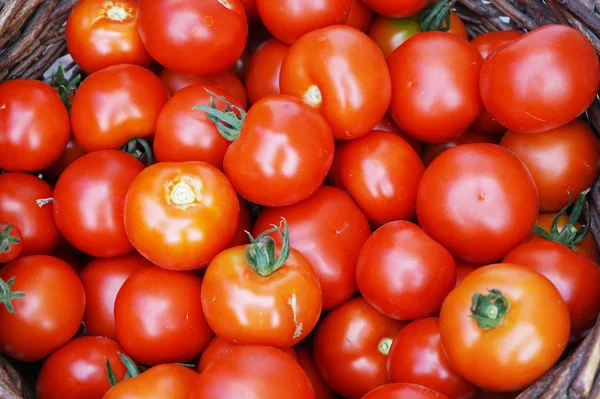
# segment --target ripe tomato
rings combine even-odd
[[[297,361],[304,371],[311,382],[311,384],[315,392],[315,399],[335,399],[335,394],[322,378],[315,363],[311,349],[304,345],[297,345],[295,348],[295,353],[297,353]]]
[[[266,346],[242,345],[233,348],[212,362],[200,376],[188,399],[226,399],[242,397],[248,399],[282,398],[293,399],[310,399],[315,398],[315,393],[308,378],[302,369],[294,359],[279,349]]]
[[[338,25],[310,32],[294,43],[285,57],[280,76],[281,93],[295,95],[314,108],[318,109],[325,117],[330,125],[336,139],[352,139],[367,134],[381,119],[387,110],[391,96],[391,83],[385,59],[376,44],[364,33],[346,25]]]
[[[295,0],[281,0],[274,2],[271,0],[256,0],[256,6],[261,20],[270,33],[277,39],[284,43],[291,44],[303,35],[310,32],[332,25],[344,24],[348,18],[350,11],[352,0],[322,0],[318,2],[306,2],[299,3]]]
[[[55,90],[48,85],[40,81],[27,79],[15,79],[0,84],[0,169],[19,171],[38,171],[50,166],[59,158],[69,139],[70,131],[69,115],[61,99]]]
[[[361,31],[366,32],[370,26],[373,16],[372,10],[368,9],[362,0],[352,0],[350,10],[348,17],[345,24],[350,26]]]
[[[526,386],[540,377],[554,365],[561,355],[568,341],[570,326],[568,309],[554,285],[540,274],[525,266],[512,264],[496,264],[479,268],[471,273],[449,294],[442,307],[440,315],[440,330],[443,346],[450,362],[459,374],[481,388],[494,391],[511,391]]]
[[[363,0],[367,7],[377,13],[387,17],[407,17],[416,14],[424,8],[429,2],[429,0]]]
[[[95,258],[81,271],[80,276],[86,295],[86,306],[83,318],[86,328],[86,334],[93,336],[103,336],[117,340],[115,324],[114,307],[116,296],[125,281],[134,273],[143,268],[153,266],[150,262],[134,251],[130,253],[119,257],[105,258]]]
[[[526,167],[513,153],[498,145],[485,144],[465,144],[449,149],[436,158],[426,170],[419,185],[417,199],[417,215],[419,223],[423,230],[446,248],[458,259],[477,264],[483,264],[499,260],[528,237],[534,226],[538,210],[538,196],[534,181]]]
[[[66,23],[66,42],[68,49],[74,60],[85,72],[89,74],[110,66],[120,64],[136,64],[146,67],[150,65],[152,60],[145,48],[138,32],[136,19],[137,9],[137,2],[133,0],[84,0],[78,2],[72,10]]]
[[[124,219],[126,232],[135,249],[155,264],[166,269],[181,270],[191,270],[203,267],[230,242],[234,235],[239,214],[239,203],[235,191],[222,172],[207,163],[201,162],[185,162],[179,163],[164,162],[148,167],[135,178],[129,187],[124,206]]]
[[[417,18],[388,18],[377,14],[373,20],[368,32],[369,37],[379,46],[386,58],[403,43],[411,37],[421,32]]]
[[[346,398],[351,399],[360,398],[369,391],[389,381],[386,368],[386,358],[393,338],[404,323],[387,317],[380,313],[360,297],[356,297],[339,306],[326,315],[317,329],[314,338],[314,358],[321,375],[328,386]]]
[[[143,164],[131,155],[117,150],[102,150],[89,153],[72,163],[61,175],[55,187],[54,196],[54,218],[59,231],[73,246],[87,254],[99,257],[109,257],[123,255],[134,250],[126,234],[123,219],[123,205],[129,185],[144,168]]]
[[[376,309],[391,318],[403,320],[412,320],[432,314],[438,310],[446,296],[454,286],[456,281],[456,268],[455,261],[447,250],[422,231],[417,225],[407,221],[395,221],[382,226],[369,237],[361,250],[357,264],[357,281],[359,290],[365,299]]]
[[[428,166],[443,152],[450,148],[456,147],[458,145],[476,143],[485,143],[498,144],[501,138],[473,131],[467,131],[455,139],[447,142],[441,143],[426,144],[422,153],[421,156],[425,165]]]
[[[117,353],[123,351],[119,344],[111,339],[103,337],[80,337],[74,339],[55,351],[44,361],[37,380],[37,399],[46,399],[60,398],[69,399],[95,399],[100,398],[111,388],[106,374],[105,359],[109,361],[115,374],[117,381],[123,381],[127,370],[118,357]]]
[[[465,25],[461,19],[455,11],[451,11],[449,18],[449,27],[448,32],[453,34],[466,40],[468,40],[468,33]],[[445,22],[442,22],[441,26],[445,28]]]
[[[500,144],[515,153],[525,164],[533,176],[539,194],[540,212],[550,212],[557,211],[569,204],[570,199],[569,193],[576,195],[590,187],[595,181],[600,169],[600,142],[588,125],[578,119],[568,124],[542,133],[534,134],[525,134],[509,130],[504,136]]]
[[[9,313],[7,306],[0,306],[0,352],[17,360],[27,362],[40,360],[70,340],[79,329],[84,311],[86,299],[84,290],[77,274],[65,261],[46,255],[33,255],[17,259],[0,268],[0,278],[9,285],[2,288],[3,296],[11,299],[10,293],[24,293],[23,297],[12,299],[14,314]],[[10,281],[14,277],[14,284],[10,288]]]
[[[431,389],[419,385],[400,383],[393,383],[384,385],[370,392],[361,399],[448,399],[448,397]]]
[[[0,222],[0,264],[12,261],[20,255],[23,249],[23,237],[19,229],[10,223],[4,222]]]
[[[253,21],[258,19],[258,13],[256,7],[256,0],[241,0],[242,4],[243,4],[248,21]]]
[[[270,39],[259,46],[250,58],[247,71],[245,78],[245,83],[248,93],[248,97],[251,104],[255,103],[263,97],[273,94],[280,94],[280,72],[283,61],[290,47],[276,39]]]
[[[45,177],[50,177],[56,179],[58,179],[63,172],[72,162],[86,154],[85,150],[77,143],[73,136],[71,136],[64,149],[61,155],[49,168],[45,169],[42,173]]]
[[[175,0],[139,0],[138,5],[138,29],[145,46],[152,57],[162,65],[175,71],[188,74],[205,75],[223,72],[233,65],[243,52],[247,37],[247,20],[243,3],[239,0],[204,0],[191,2]]]
[[[588,234],[583,240],[583,241],[576,245],[577,251],[591,260],[597,263],[598,261],[598,250],[593,237]],[[557,217],[557,213],[552,213],[546,214],[540,213],[538,217],[536,225],[549,233],[551,233],[553,221]],[[560,218],[557,224],[558,233],[562,231],[568,219],[568,215],[563,214]],[[574,228],[578,230],[583,227],[579,222],[575,222]],[[533,235],[530,239],[543,239],[536,235]]]
[[[445,32],[424,32],[409,39],[394,51],[387,59],[392,81],[392,97],[390,107],[390,113],[400,128],[419,140],[432,143],[449,141],[461,135],[473,122],[483,110],[479,90],[479,73],[483,59],[471,44],[455,35]]]
[[[469,129],[475,131],[492,135],[502,135],[507,129],[503,126],[499,124],[496,120],[488,111],[484,109],[484,110],[477,118],[473,123]]]
[[[249,238],[247,232],[251,232],[253,223],[251,211],[250,210],[250,206],[247,201],[242,198],[238,197],[240,207],[240,211],[236,229],[234,236],[230,242],[229,241],[228,247],[232,247],[249,243]]]
[[[594,100],[600,86],[600,64],[593,46],[582,34],[573,28],[562,25],[546,25],[517,38],[494,53],[486,59],[481,70],[480,85],[481,95],[486,108],[504,127],[523,133],[538,133],[558,127],[572,121],[584,112]]]
[[[23,236],[23,244],[22,256],[36,254],[48,254],[55,248],[59,240],[59,234],[54,221],[52,200],[53,190],[46,182],[34,176],[18,172],[6,172],[0,174],[0,220],[10,223],[17,227]]]
[[[259,216],[254,226],[253,233],[256,236],[280,221],[283,216],[289,224],[290,234],[290,245],[301,253],[309,262],[318,276],[323,295],[323,309],[331,309],[345,302],[357,291],[356,278],[356,263],[360,249],[370,234],[370,229],[367,219],[349,195],[337,188],[323,186],[307,199],[296,204],[284,207],[265,208]],[[282,244],[281,236],[270,234],[278,244]]]
[[[462,282],[466,276],[478,268],[482,266],[480,265],[476,265],[462,261],[458,260],[456,262],[457,274],[457,278],[456,285],[460,284],[460,282]]]
[[[409,383],[421,385],[437,391],[451,399],[464,399],[473,398],[477,390],[475,386],[464,379],[451,366],[444,352],[440,336],[439,322],[437,318],[424,318],[410,323],[401,329],[394,338],[387,359],[387,369],[390,382],[399,383]]]
[[[403,132],[397,125],[391,117],[386,113],[379,123],[375,126],[373,130],[381,130],[390,132],[394,133],[398,135],[407,141],[419,155],[421,152],[421,142]]]

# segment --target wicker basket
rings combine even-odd
[[[56,60],[67,53],[64,37],[64,24],[71,8],[78,0],[0,0],[0,82],[17,77],[41,79]],[[470,35],[474,36],[487,31],[513,29],[530,30],[543,25],[554,23],[569,25],[581,31],[590,41],[600,55],[600,0],[451,0],[450,4],[455,7],[459,15],[466,24]],[[571,399],[600,399],[600,318],[590,334],[575,348],[568,358],[560,363],[545,376],[522,393],[518,398]],[[13,364],[0,357],[0,398],[21,399],[34,397],[32,367],[17,365],[18,373]],[[588,219],[591,232],[600,249],[600,179],[593,187]],[[586,114],[589,123],[600,137],[600,104],[596,101]]]

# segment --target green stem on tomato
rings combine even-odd
[[[431,4],[421,11],[419,15],[419,24],[421,32],[434,31],[448,31],[450,26],[450,16],[451,8],[455,0],[441,0],[432,4]]]
[[[129,140],[126,144],[122,146],[121,150],[133,156],[138,160],[142,161],[146,158],[147,165],[151,165],[154,161],[153,154],[152,150],[148,142],[145,138],[134,138]],[[137,147],[141,147],[141,150]]]
[[[289,229],[286,219],[282,217],[283,231],[280,227],[276,226],[263,232],[257,238],[253,238],[248,232],[251,244],[246,249],[245,253],[246,259],[250,267],[263,277],[269,276],[283,266],[290,256],[291,250],[289,239]],[[276,255],[275,241],[269,234],[276,232],[282,236],[283,242],[280,253],[278,257]]]
[[[124,379],[132,378],[137,376],[141,373],[140,369],[131,358],[121,352],[117,352],[118,357],[125,367],[127,371],[125,375]],[[105,368],[107,375],[108,380],[111,387],[118,383],[117,379],[109,359],[105,356]]]
[[[211,105],[210,107],[197,105],[192,108],[205,112],[209,120],[215,124],[220,134],[228,141],[234,141],[238,138],[246,116],[246,111],[228,101],[225,97],[218,95],[205,87],[206,92],[211,95],[210,101]],[[226,104],[226,106],[224,110],[217,109],[214,99],[215,97]]]
[[[65,106],[70,113],[71,106],[71,97],[73,93],[77,88],[81,81],[81,75],[75,75],[70,82],[66,79],[62,65],[59,64],[56,71],[52,75],[51,85],[58,89],[59,95]]]
[[[0,234],[0,252],[4,252],[9,250],[11,244],[16,244],[20,242],[18,238],[11,235],[10,235],[13,225],[8,223]]]
[[[13,300],[24,297],[26,293],[17,291],[13,292],[12,290],[15,280],[15,275],[6,282],[0,278],[0,301],[5,307],[9,314],[14,314],[15,312],[14,307],[12,303]]]
[[[486,330],[500,326],[503,322],[510,308],[510,302],[502,293],[502,292],[496,289],[489,290],[489,295],[484,295],[477,293],[474,294],[472,298],[471,317],[475,319],[480,329]]]

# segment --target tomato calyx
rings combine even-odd
[[[0,234],[0,253],[5,252],[9,250],[11,245],[16,244],[20,242],[19,238],[15,237],[10,234],[12,230],[12,224],[7,224],[3,230]]]
[[[480,329],[486,330],[498,327],[503,323],[504,319],[510,308],[510,302],[502,293],[502,292],[496,289],[488,290],[490,295],[484,295],[477,293],[474,294],[472,298],[471,317],[475,319]]]
[[[77,75],[73,77],[70,81],[66,79],[62,65],[59,64],[56,71],[52,73],[51,82],[51,86],[58,88],[58,93],[66,108],[70,113],[71,105],[71,100],[74,93],[81,81],[81,75]]]
[[[124,378],[125,379],[136,377],[141,373],[140,369],[131,358],[120,352],[116,352],[119,358],[125,367],[127,371]],[[112,387],[116,385],[118,381],[115,374],[109,359],[105,355],[105,367],[110,386]]]
[[[146,160],[147,165],[151,165],[154,161],[152,150],[148,142],[145,138],[134,138],[130,140],[125,144],[121,147],[121,151],[125,152],[133,156],[137,159],[141,161]]]
[[[379,342],[377,346],[378,351],[382,354],[386,356],[388,355],[393,342],[392,338],[387,337],[383,337]]]
[[[15,281],[15,275],[6,282],[0,278],[0,303],[4,304],[6,309],[9,314],[16,314],[12,302],[12,300],[19,298],[23,298],[26,293],[17,291],[15,292],[11,291]]]
[[[289,229],[286,219],[282,217],[283,230],[274,224],[272,228],[265,231],[255,238],[247,231],[251,244],[248,245],[245,252],[246,260],[249,266],[261,276],[266,277],[272,274],[284,265],[290,256],[291,250],[289,239]],[[280,257],[276,257],[275,250],[275,241],[269,234],[276,232],[282,236],[283,242],[279,256]]]
[[[421,32],[434,31],[448,31],[450,26],[450,12],[455,0],[443,0],[429,5],[419,14],[419,25]]]
[[[195,105],[192,109],[198,109],[206,113],[209,120],[213,122],[222,136],[229,141],[234,141],[238,138],[246,116],[246,111],[230,102],[224,97],[218,95],[205,87],[205,91],[211,95],[210,99],[211,107]],[[224,110],[217,109],[214,99],[215,97],[225,103],[226,106]]]

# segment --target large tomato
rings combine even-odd
[[[191,270],[203,267],[216,255],[225,248],[234,236],[239,214],[239,202],[233,188],[223,173],[213,166],[203,162],[183,162],[179,163],[163,162],[148,167],[135,178],[129,187],[124,206],[124,219],[126,232],[135,249],[148,259],[157,265],[167,269],[182,270]]]
[[[259,46],[250,58],[245,78],[245,83],[248,93],[248,97],[251,104],[255,103],[263,97],[273,94],[280,94],[280,72],[285,57],[290,47],[276,39],[270,39]]]
[[[142,39],[150,55],[162,65],[177,72],[200,75],[205,75],[223,72],[232,66],[241,55],[245,47],[248,30],[244,6],[240,0],[207,0],[191,1],[169,0],[139,0],[138,5],[138,28]]]
[[[40,81],[25,79],[15,79],[0,84],[0,146],[0,169],[19,171],[38,171],[50,166],[59,158],[69,139],[70,133],[69,115],[59,95],[48,85]]]
[[[576,244],[577,251],[595,262],[598,262],[598,249],[594,240],[591,234],[587,234],[581,242]],[[548,233],[552,233],[552,226],[555,219],[558,216],[557,213],[547,213],[549,214],[540,213],[538,217],[536,225]],[[569,216],[565,214],[560,216],[556,226],[558,234],[562,231],[568,220]],[[575,222],[573,226],[578,232],[583,227],[579,222]],[[536,235],[533,235],[531,239],[543,239]]]
[[[516,390],[533,382],[550,369],[559,358],[567,345],[570,329],[569,312],[558,291],[549,280],[526,266],[511,264],[496,264],[479,268],[468,275],[447,297],[440,312],[440,330],[443,346],[451,364],[460,375],[481,388],[494,391],[507,391]]]
[[[593,46],[580,32],[564,25],[546,25],[516,39],[499,49],[486,59],[481,70],[480,87],[482,98],[486,108],[500,124],[512,130],[525,133],[538,133],[558,127],[572,121],[584,112],[596,97],[600,84],[600,63]]]
[[[442,143],[425,144],[421,156],[425,165],[427,166],[431,164],[435,158],[436,158],[443,152],[450,148],[456,147],[458,145],[476,143],[487,143],[498,144],[500,140],[499,137],[474,131],[468,131],[453,140]]]
[[[21,253],[23,249],[23,237],[19,229],[9,223],[4,222],[0,222],[0,264],[9,262],[17,258]]]
[[[342,24],[309,32],[292,45],[283,62],[280,77],[281,93],[295,95],[324,115],[332,129],[336,139],[352,139],[367,134],[381,119],[387,110],[391,96],[391,85],[389,73],[385,60],[379,48],[366,34],[351,27]]]
[[[335,395],[331,388],[324,381],[317,368],[311,349],[305,345],[298,345],[294,347],[297,355],[297,361],[304,371],[311,382],[311,384],[315,392],[315,399],[335,399]]]
[[[420,226],[432,237],[446,248],[458,259],[477,264],[484,264],[500,260],[512,249],[527,238],[534,227],[538,211],[538,194],[531,174],[521,160],[510,151],[498,145],[497,144],[465,144],[449,149],[436,158],[426,170],[419,185],[417,200],[417,215]]]
[[[359,30],[365,32],[367,31],[371,23],[373,16],[372,11],[366,6],[362,0],[352,0],[350,11],[347,19],[346,24]]]
[[[377,14],[373,20],[370,26],[368,33],[369,37],[379,46],[386,58],[397,48],[408,39],[416,34],[420,33],[420,29],[418,19],[414,18],[388,18]]]
[[[402,383],[390,383],[382,386],[370,392],[361,399],[448,399],[448,397],[440,393],[428,388],[419,385]]]
[[[407,17],[416,14],[424,8],[429,2],[429,0],[363,0],[364,3],[372,10],[378,14],[388,17]]]

